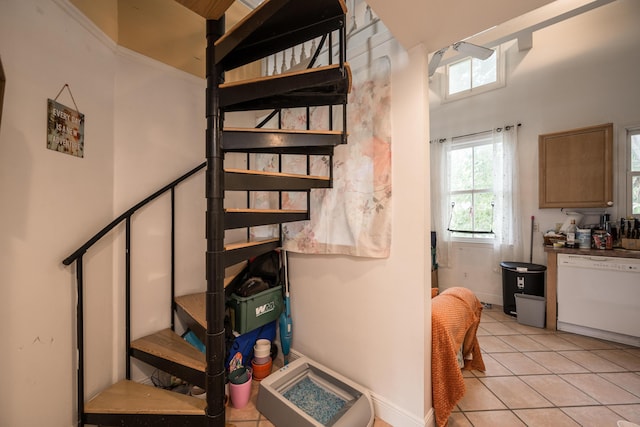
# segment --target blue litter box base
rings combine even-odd
[[[372,427],[374,420],[373,405],[368,391],[352,381],[306,357],[294,361],[262,380],[260,384],[256,408],[277,427]]]

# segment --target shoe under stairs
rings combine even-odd
[[[89,400],[85,405],[80,424],[108,426],[185,426],[224,427],[224,388],[212,390],[208,389],[206,356],[170,329],[131,341],[129,355],[161,370],[207,390],[207,401],[123,379]],[[346,8],[344,0],[266,0],[232,29],[219,37],[214,46],[209,45],[207,54],[221,71],[228,71],[332,32],[339,31],[343,42]],[[351,86],[351,74],[343,53],[339,64],[236,82],[217,84],[214,90],[219,97],[219,114],[223,117],[226,112],[318,106],[345,105]],[[265,153],[323,155],[332,156],[335,146],[346,143],[346,130],[297,130],[226,128],[223,123],[220,132],[222,153]],[[331,188],[332,176],[315,176],[233,169],[227,169],[222,172],[225,191],[309,191],[316,188]],[[222,212],[224,230],[290,222],[310,219],[311,213],[306,210],[283,210],[227,209]],[[248,259],[281,246],[280,237],[262,240],[225,244],[221,264],[225,269],[224,286],[241,271]],[[206,306],[207,292],[176,297],[174,307],[175,315],[206,344],[208,312]],[[232,0],[175,0],[209,20],[219,20]],[[210,416],[208,405],[222,410],[222,420]]]

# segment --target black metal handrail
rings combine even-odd
[[[152,194],[123,213],[102,229],[70,255],[62,261],[67,266],[76,261],[76,284],[77,288],[76,317],[77,375],[77,383],[78,427],[84,426],[84,320],[83,297],[84,282],[83,275],[83,254],[110,231],[124,221],[126,222],[125,254],[126,269],[125,273],[126,299],[125,321],[126,327],[126,378],[130,380],[130,364],[129,360],[130,348],[130,294],[131,282],[130,255],[131,217],[138,210],[168,191],[171,191],[171,299],[172,303],[171,307],[173,311],[173,306],[175,287],[175,274],[174,270],[175,242],[174,230],[175,224],[175,187],[207,166],[207,162],[202,163]]]
[[[175,187],[180,183],[206,167],[206,162],[204,162],[191,170],[138,203],[122,214],[115,219],[109,224],[97,233],[70,255],[63,260],[63,264],[68,266],[82,255],[94,244],[98,241],[111,230],[121,223],[121,222],[151,201]]]

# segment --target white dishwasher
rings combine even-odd
[[[640,347],[640,259],[566,254],[559,254],[557,261],[558,268],[557,295],[558,309],[557,329]]]

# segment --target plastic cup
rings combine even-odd
[[[231,401],[232,406],[237,409],[241,409],[245,407],[248,403],[250,399],[251,392],[252,386],[252,381],[249,380],[245,382],[240,384],[229,383],[229,393]]]

